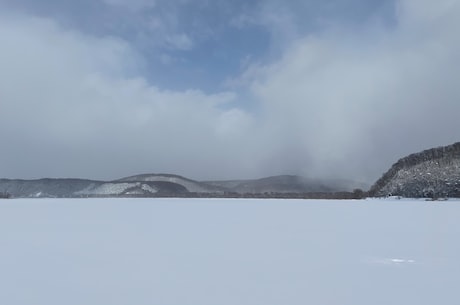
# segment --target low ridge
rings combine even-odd
[[[202,182],[171,174],[142,174],[111,181],[102,181],[78,179],[54,179],[20,180],[0,179],[0,191],[4,196],[33,198],[48,197],[72,197],[76,198],[87,197],[234,197],[247,196],[254,197],[261,196],[270,197],[303,198],[305,194],[321,198],[329,196],[336,197],[349,196],[356,196],[349,194],[341,194],[352,191],[360,185],[349,181],[329,180],[320,180],[310,179],[298,176],[283,175],[251,180],[215,181]]]

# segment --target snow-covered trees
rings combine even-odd
[[[434,198],[445,197],[460,197],[460,142],[449,146],[431,149],[401,159],[386,173],[375,183],[370,192],[371,196],[389,196],[422,197]]]

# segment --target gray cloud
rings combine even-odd
[[[96,36],[64,28],[53,20],[22,15],[4,14],[0,20],[0,113],[0,137],[3,141],[0,174],[5,177],[73,176],[110,179],[141,172],[172,172],[200,179],[248,177],[285,173],[294,173],[312,176],[350,177],[374,180],[399,157],[418,150],[457,141],[460,122],[456,117],[460,113],[459,58],[460,42],[455,32],[459,25],[460,9],[456,1],[443,0],[438,2],[405,0],[399,2],[395,25],[388,27],[377,21],[368,21],[365,28],[328,26],[314,33],[295,33],[278,53],[282,55],[268,63],[251,61],[247,70],[235,81],[239,86],[227,92],[211,94],[198,90],[168,91],[152,84],[138,73],[145,60],[128,41],[110,36]],[[280,18],[278,28],[289,31],[292,20]],[[249,111],[246,103],[254,104],[256,110]]]
[[[109,5],[114,6],[125,8],[135,11],[140,10],[146,8],[155,7],[158,1],[154,0],[132,0],[128,1],[124,0],[101,0],[105,3]]]
[[[6,142],[0,163],[2,175],[13,177],[52,176],[73,176],[110,178],[137,172],[152,171],[165,171],[203,177],[213,175],[218,168],[231,170],[245,169],[241,166],[217,161],[228,159],[244,159],[234,148],[238,139],[245,136],[246,130],[253,123],[250,115],[227,104],[236,98],[233,92],[209,95],[199,91],[170,92],[151,86],[142,78],[126,78],[123,73],[135,66],[136,53],[122,41],[110,39],[98,39],[63,30],[49,20],[17,16],[12,19],[1,19],[0,44],[5,47],[1,50],[0,93],[2,119],[0,123],[0,137]],[[222,105],[227,105],[225,110],[220,109]]]
[[[296,40],[279,61],[265,66],[253,66],[247,72],[245,82],[251,82],[251,90],[265,109],[267,129],[279,137],[276,141],[284,151],[304,152],[296,156],[298,165],[307,173],[322,175],[348,175],[372,179],[403,155],[429,147],[458,141],[459,121],[455,118],[460,111],[460,89],[455,80],[459,79],[458,58],[460,43],[453,29],[457,28],[460,14],[459,5],[454,1],[442,1],[436,4],[425,1],[400,1],[398,9],[398,24],[394,29],[383,28],[377,23],[359,32],[330,28],[326,31]]]

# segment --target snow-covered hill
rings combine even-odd
[[[409,197],[460,197],[460,142],[452,145],[430,149],[419,153],[413,154],[401,159],[391,167],[391,169],[378,180],[370,190],[370,194],[374,196],[387,196],[391,195]]]
[[[0,179],[0,191],[9,194],[13,197],[33,198],[52,197],[60,198],[65,197],[110,197],[125,196],[148,197],[159,195],[178,195],[188,192],[182,185],[169,182],[122,182],[118,181],[108,182],[91,180],[75,179],[50,179],[28,180],[16,180]]]
[[[9,194],[14,197],[72,197],[77,192],[88,187],[92,186],[96,187],[104,183],[103,182],[91,180],[77,179],[49,179],[27,180],[20,180],[0,179],[0,192],[4,192]]]
[[[201,182],[195,181],[178,175],[166,174],[142,174],[128,177],[117,180],[123,182],[127,181],[134,182],[168,182],[177,184],[181,185],[187,189],[187,191],[194,193],[224,193],[228,189],[221,187],[215,186]]]

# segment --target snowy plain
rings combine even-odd
[[[460,201],[429,202],[417,200],[387,200],[371,199],[358,201],[308,200],[189,199],[0,199],[0,304],[17,305],[240,305],[305,305],[359,305],[460,304]]]

